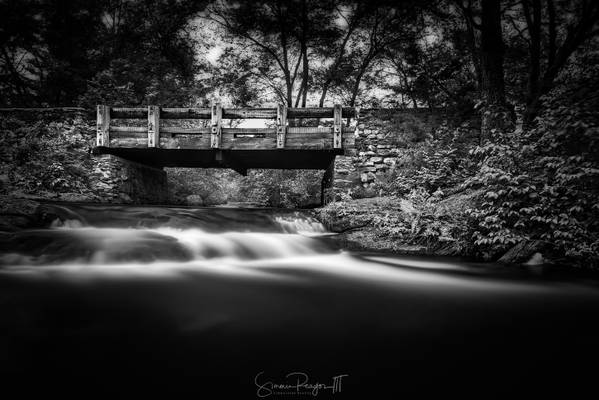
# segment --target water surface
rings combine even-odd
[[[169,397],[178,398],[177,392],[193,391],[197,397],[216,391],[220,397],[257,398],[257,383],[285,381],[285,374],[298,371],[328,385],[332,376],[344,375],[341,393],[323,389],[316,398],[379,398],[433,394],[512,395],[524,391],[573,393],[594,385],[595,369],[587,367],[597,361],[599,294],[594,275],[506,267],[417,257],[350,253],[339,250],[330,234],[308,212],[256,209],[137,207],[86,205],[46,205],[48,228],[0,235],[0,368],[6,384],[24,380],[38,384],[19,386],[22,391],[43,387],[48,392],[72,393],[80,383],[88,390],[112,395],[164,391]],[[270,394],[269,398],[313,398],[312,394]]]

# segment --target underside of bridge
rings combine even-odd
[[[95,147],[95,154],[109,154],[142,164],[157,168],[169,167],[192,168],[230,168],[245,176],[248,169],[317,169],[326,170],[334,160],[336,155],[344,154],[342,149],[319,150],[293,150],[289,149],[273,150],[232,150],[210,149],[150,149]]]

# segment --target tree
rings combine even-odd
[[[309,75],[309,50],[313,38],[322,30],[314,14],[323,10],[319,2],[306,0],[289,2],[267,0],[258,2],[246,1],[232,3],[221,0],[212,3],[202,18],[221,28],[231,42],[235,45],[241,60],[246,63],[254,75],[271,88],[279,99],[291,107],[307,96]],[[257,62],[249,63],[247,49],[248,45],[258,55]],[[298,71],[303,63],[301,78]],[[297,86],[299,79],[303,81]]]
[[[511,28],[510,36],[515,46],[523,46],[527,53],[528,72],[526,90],[524,97],[526,107],[524,119],[525,125],[530,125],[539,112],[540,102],[541,97],[547,94],[553,88],[560,73],[565,68],[570,57],[586,42],[597,36],[599,32],[599,3],[591,0],[573,1],[538,0],[522,0],[505,9],[505,17]]]
[[[119,93],[138,104],[151,99],[167,100],[182,88],[189,87],[197,71],[193,42],[189,29],[190,22],[206,4],[190,0],[156,0],[140,2],[118,0],[86,1],[30,0],[25,2],[15,1],[2,2],[0,10],[8,19],[0,31],[0,62],[1,84],[7,95],[3,102],[13,105],[75,105],[82,101],[86,106],[101,101],[104,95],[112,93],[118,97]],[[109,82],[113,86],[104,87]]]

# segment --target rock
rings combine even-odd
[[[384,158],[383,161],[384,164],[391,165],[395,165],[396,161],[394,158]]]
[[[362,173],[360,176],[360,178],[361,182],[365,183],[369,181],[369,178],[367,173]]]
[[[399,253],[402,254],[426,254],[428,249],[424,246],[416,245],[396,245],[393,249],[394,251]]]
[[[0,188],[4,188],[9,186],[9,178],[7,174],[3,174],[1,175],[0,176]]]
[[[190,195],[186,197],[186,204],[189,205],[196,206],[200,206],[204,205],[204,202],[202,197],[198,195]]]
[[[32,200],[12,197],[10,196],[0,196],[0,231],[8,231],[10,232],[38,226],[40,218],[38,210],[39,210],[40,203]]]
[[[373,157],[369,159],[371,160],[370,161],[376,164],[376,163],[380,163],[383,162],[383,158],[381,157]]]
[[[124,193],[119,193],[118,197],[119,201],[123,202],[124,203],[132,203],[133,201],[131,197],[128,194]]]
[[[94,201],[94,197],[90,195],[86,195],[78,193],[60,193],[58,196],[58,200],[68,202],[89,202]]]
[[[410,201],[406,199],[401,199],[400,202],[400,207],[401,211],[407,214],[416,214],[418,211]]]
[[[532,256],[528,261],[524,263],[524,265],[531,266],[541,265],[545,263],[546,261],[542,255],[541,253],[537,252],[532,255]]]
[[[541,251],[544,247],[543,243],[539,241],[522,241],[514,246],[503,255],[498,261],[499,263],[518,264],[523,264],[532,261],[537,262],[542,259]],[[540,256],[534,257],[537,253]],[[529,265],[539,265],[537,264],[526,264]]]
[[[334,172],[337,174],[342,175],[346,175],[350,172],[346,169],[339,169]]]

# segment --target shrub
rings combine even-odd
[[[470,212],[474,229],[473,236],[475,243],[487,257],[492,257],[516,243],[525,240],[541,241],[551,250],[553,257],[568,259],[579,265],[599,266],[599,260],[599,123],[599,80],[587,82],[571,94],[557,89],[544,99],[545,112],[538,118],[536,128],[522,132],[495,132],[496,138],[495,143],[473,149],[472,155],[480,159],[481,165],[479,173],[467,181],[466,185],[485,188],[484,201]]]

